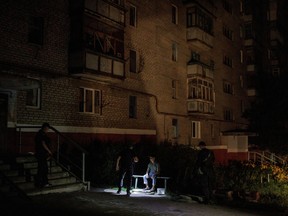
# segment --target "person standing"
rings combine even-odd
[[[144,190],[149,190],[148,178],[151,178],[152,180],[152,187],[150,191],[153,192],[156,190],[156,184],[157,176],[160,172],[160,164],[156,161],[156,157],[155,156],[151,156],[149,157],[150,161],[147,167],[146,173],[143,177],[143,181],[146,186]]]
[[[198,145],[200,149],[198,153],[195,168],[196,175],[198,176],[202,192],[203,193],[204,199],[203,203],[207,204],[212,202],[214,186],[215,179],[214,166],[215,157],[214,152],[206,148],[206,145],[204,141],[200,141]]]
[[[52,155],[52,153],[50,149],[50,139],[47,134],[51,126],[47,123],[43,123],[41,128],[37,133],[35,137],[35,155],[37,159],[38,165],[37,175],[36,178],[35,185],[40,188],[45,187],[47,187],[51,185],[48,181],[48,165],[47,161]]]
[[[132,179],[132,178],[134,170],[134,165],[139,161],[138,157],[137,157],[134,149],[134,145],[129,145],[129,147],[124,149],[120,154],[117,159],[116,166],[116,171],[120,172],[119,173],[118,185],[118,189],[117,194],[120,194],[124,183],[124,180],[126,180],[127,193],[127,197],[131,195],[130,189],[131,191]]]

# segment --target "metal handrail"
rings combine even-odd
[[[274,153],[268,152],[262,151],[264,152],[248,152],[248,160],[251,160],[255,162],[260,162],[262,165],[265,161],[266,162],[273,164],[277,164],[284,165],[286,163],[285,159],[282,158],[278,156]]]
[[[70,137],[66,136],[55,128],[51,126],[50,127],[50,128],[53,132],[57,134],[57,146],[56,155],[53,156],[55,160],[60,166],[66,170],[75,177],[80,180],[84,183],[88,185],[88,191],[90,188],[90,182],[85,180],[86,172],[86,155],[88,155],[88,151],[86,151],[83,147],[73,140]],[[25,128],[32,128],[39,129],[42,127],[40,126],[15,126],[17,127],[15,128],[19,130],[19,153],[22,153],[22,130]],[[65,152],[61,148],[64,143],[69,144],[71,148],[73,146],[73,150],[77,150],[76,154],[80,155],[80,157],[76,157],[71,154],[69,154],[65,155]]]

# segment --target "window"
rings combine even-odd
[[[33,43],[39,45],[43,45],[44,29],[44,18],[42,17],[30,17],[29,22],[29,29],[28,38],[28,42]]]
[[[223,28],[223,35],[228,38],[228,39],[233,40],[233,31],[231,29],[224,25]]]
[[[232,6],[227,0],[223,0],[222,3],[223,3],[223,7],[227,12],[232,14]]]
[[[136,7],[132,5],[130,5],[129,14],[130,14],[130,18],[129,22],[130,26],[132,26],[136,27],[136,22],[137,18]]]
[[[242,25],[238,28],[241,28],[239,30],[239,34],[240,38],[243,38],[244,36],[243,26]]]
[[[243,63],[244,62],[243,51],[244,50],[240,50],[240,63]]]
[[[129,118],[136,118],[137,116],[137,97],[135,96],[130,96],[129,99]]]
[[[98,30],[87,29],[85,33],[85,43],[86,47],[90,49],[99,53],[103,53],[106,55],[112,56],[116,58],[123,59],[124,57],[124,31],[115,29],[114,29],[110,31],[115,31],[115,33],[105,32],[104,29],[111,29],[106,24],[98,22],[94,22],[96,23],[94,24],[98,26]]]
[[[178,8],[174,5],[172,5],[172,23],[174,24],[178,24]]]
[[[233,121],[233,114],[232,110],[228,109],[224,109],[224,120],[229,121]]]
[[[191,61],[196,62],[200,61],[200,54],[196,52],[192,51]]]
[[[178,136],[179,131],[178,128],[178,120],[176,119],[172,119],[172,134],[173,138],[177,138]]]
[[[86,88],[80,88],[79,101],[79,112],[88,113],[92,113],[101,114],[101,91],[99,90],[90,89]]]
[[[280,68],[272,68],[272,76],[275,77],[279,77],[280,75]]]
[[[215,129],[213,124],[210,125],[210,130],[211,138],[215,138]]]
[[[172,46],[172,59],[173,61],[177,61],[178,55],[178,48],[176,43],[173,43]]]
[[[191,135],[192,139],[200,139],[201,137],[201,126],[200,121],[192,121],[191,130],[192,128]]]
[[[243,77],[244,76],[240,75],[239,79],[240,81],[240,85],[242,89],[244,86],[244,82]]]
[[[228,65],[226,66],[232,67],[232,59],[229,57],[225,55],[223,57],[223,64]]]
[[[198,78],[194,78],[190,80],[189,79],[188,88],[188,99],[200,99],[208,101],[213,101],[214,99],[213,97],[214,87],[213,83],[207,80],[202,79]]]
[[[187,27],[198,27],[204,31],[210,34],[214,33],[213,32],[213,21],[212,17],[211,17],[201,9],[197,7],[192,7],[188,9],[187,14]]]
[[[32,108],[38,108],[39,110],[40,106],[40,88],[33,88],[35,89],[30,89],[26,90],[26,106]]]
[[[232,84],[226,81],[223,81],[223,90],[224,92],[229,94],[233,94],[233,89]]]
[[[244,29],[245,27],[244,32],[245,30],[244,34],[245,32],[245,39],[254,39],[254,36],[253,27],[252,23],[247,23],[246,25],[245,23]]]
[[[132,50],[130,50],[130,72],[135,73],[137,72],[137,66],[136,66],[137,64],[136,51]]]
[[[176,80],[172,80],[172,98],[175,99],[177,98],[177,81]]]

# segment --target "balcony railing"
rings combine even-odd
[[[191,28],[187,28],[187,39],[188,43],[197,47],[203,50],[210,50],[213,46],[213,36],[208,33],[197,27],[189,27]]]

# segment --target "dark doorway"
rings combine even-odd
[[[6,94],[1,94],[0,92],[0,153],[7,153],[7,125],[8,107],[8,95]]]

